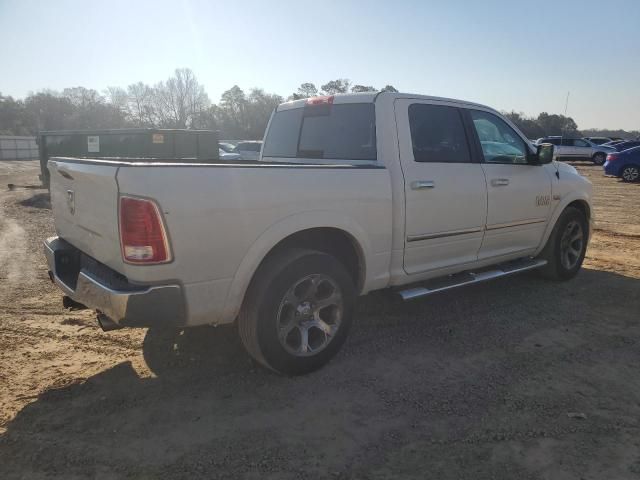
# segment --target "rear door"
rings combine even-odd
[[[574,155],[579,158],[590,158],[592,155],[593,149],[591,145],[586,141],[582,139],[572,139],[573,145]]]
[[[57,235],[90,256],[116,270],[122,266],[120,247],[118,221],[118,187],[116,181],[117,166],[106,163],[96,163],[81,160],[67,161],[52,159],[48,164],[51,181],[51,201]]]
[[[577,156],[576,150],[574,147],[574,143],[573,139],[567,138],[562,138],[561,142],[561,146],[559,152],[562,157],[573,158]]]
[[[481,165],[474,161],[461,113],[458,107],[453,103],[406,99],[398,99],[395,103],[396,120],[398,132],[401,164],[404,176],[406,206],[404,268],[407,273],[412,274],[474,262],[482,242],[484,225],[487,212],[487,197],[485,177]]]
[[[546,168],[540,165],[532,165],[527,162],[527,154],[531,153],[525,140],[509,125],[500,117],[491,112],[479,110],[469,109],[466,113],[469,117],[475,133],[475,145],[480,151],[483,160],[482,167],[486,177],[488,196],[488,208],[484,239],[479,254],[479,259],[495,258],[527,252],[538,247],[544,233],[550,212],[551,198],[551,177]]]

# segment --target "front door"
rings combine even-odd
[[[479,259],[526,254],[538,247],[542,239],[551,209],[551,174],[548,169],[541,165],[532,165],[527,162],[527,154],[531,153],[528,146],[520,135],[501,118],[490,112],[479,110],[467,110],[476,134],[475,142],[482,152],[483,160],[482,167],[486,177],[488,196],[488,210],[484,239],[479,254]]]
[[[465,130],[461,111],[453,103],[421,100],[400,99],[395,102],[396,121],[398,130],[400,157],[405,183],[405,198],[406,206],[404,268],[409,275],[474,262],[482,242],[483,232],[487,211],[487,197],[485,177],[480,163],[474,162]]]

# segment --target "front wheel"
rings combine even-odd
[[[560,280],[567,280],[573,278],[578,272],[584,260],[588,241],[588,221],[582,211],[572,207],[567,207],[560,216],[539,258],[547,260],[547,265],[539,270],[542,275],[548,278]]]
[[[238,320],[241,339],[248,352],[259,362],[277,372],[289,375],[296,375],[311,372],[323,366],[337,353],[344,342],[351,324],[356,294],[353,280],[342,264],[332,256],[321,252],[303,249],[294,249],[277,253],[266,260],[257,273],[248,291]]]
[[[633,165],[629,165],[624,167],[621,174],[623,181],[628,182],[637,182],[640,177],[640,167]]]
[[[605,161],[606,161],[606,157],[605,153],[599,152],[593,155],[592,159],[594,164],[599,166],[604,165]]]

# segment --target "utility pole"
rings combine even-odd
[[[568,103],[569,99],[570,91],[568,91],[567,94],[565,102],[564,116],[563,127],[561,133],[561,140],[564,136],[564,135],[566,128],[566,120],[568,107]]]

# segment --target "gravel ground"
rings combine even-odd
[[[353,330],[342,352],[322,371],[300,378],[283,378],[256,366],[243,350],[233,328],[200,328],[172,338],[141,329],[101,333],[90,312],[63,310],[60,292],[49,283],[39,242],[54,231],[45,190],[23,187],[38,184],[36,162],[0,163],[0,461],[0,478],[136,478],[196,478],[465,479],[640,479],[640,327],[637,316],[640,309],[640,184],[629,185],[602,176],[600,168],[584,164],[577,167],[594,182],[597,226],[582,273],[568,283],[549,283],[529,273],[404,304],[382,292],[362,298]]]

